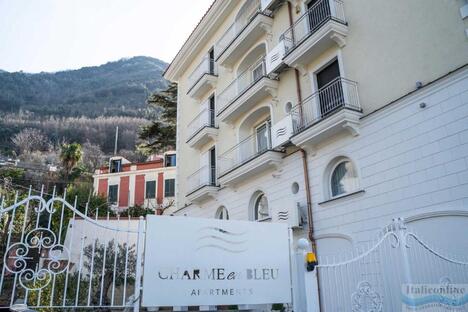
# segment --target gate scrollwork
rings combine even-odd
[[[69,250],[63,245],[59,243],[56,236],[50,229],[38,227],[30,231],[23,237],[22,241],[11,245],[6,252],[4,258],[5,269],[13,275],[17,274],[22,287],[29,290],[37,290],[46,287],[51,281],[53,275],[63,273],[68,267],[70,255]],[[36,261],[40,257],[41,262]]]

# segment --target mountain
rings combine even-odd
[[[147,108],[146,101],[149,94],[167,87],[167,82],[162,76],[167,64],[159,59],[139,56],[113,62],[109,62],[103,65],[50,73],[32,73],[0,71],[0,152],[11,154],[15,147],[12,140],[17,134],[27,128],[32,128],[40,130],[50,143],[56,146],[64,141],[96,144],[106,153],[112,153],[114,146],[114,136],[117,125],[119,129],[119,149],[133,151],[138,141],[138,132],[140,127],[159,117],[159,111]]]
[[[123,116],[140,117],[144,115],[147,95],[163,88],[168,84],[162,76],[167,64],[160,60],[148,57],[138,56],[104,64],[100,66],[86,67],[76,70],[70,70],[53,73],[39,73],[35,74],[20,72],[12,73],[0,70],[0,112],[11,113],[22,111],[28,111],[38,116],[73,117]]]

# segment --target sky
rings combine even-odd
[[[22,71],[34,73],[44,71],[49,72],[97,65],[127,57],[146,55],[170,62],[173,58],[211,4],[213,0],[0,0],[0,68],[11,72]]]

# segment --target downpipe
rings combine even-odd
[[[313,219],[312,200],[310,186],[310,181],[308,164],[307,153],[302,147],[298,150],[301,152],[302,160],[303,171],[304,181],[306,196],[307,205],[308,227],[308,238],[311,244],[311,252],[317,255],[317,246],[314,234],[314,224]],[[296,90],[298,102],[298,104],[302,103],[302,92],[300,80],[300,74],[298,69],[294,69],[295,73]],[[315,272],[317,287],[317,297],[319,310],[322,311],[322,306],[320,298],[321,289],[320,288],[320,279],[317,268],[315,268]],[[287,1],[288,6],[289,22],[291,28],[293,27],[293,23],[292,8],[291,2]],[[302,109],[300,106],[300,111],[301,123],[303,119]],[[294,29],[292,29],[292,35],[294,39]]]

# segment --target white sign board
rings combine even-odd
[[[143,287],[143,307],[219,305],[285,303],[291,303],[290,250],[288,238],[289,232],[287,224],[231,221],[182,217],[148,216],[147,221]]]

